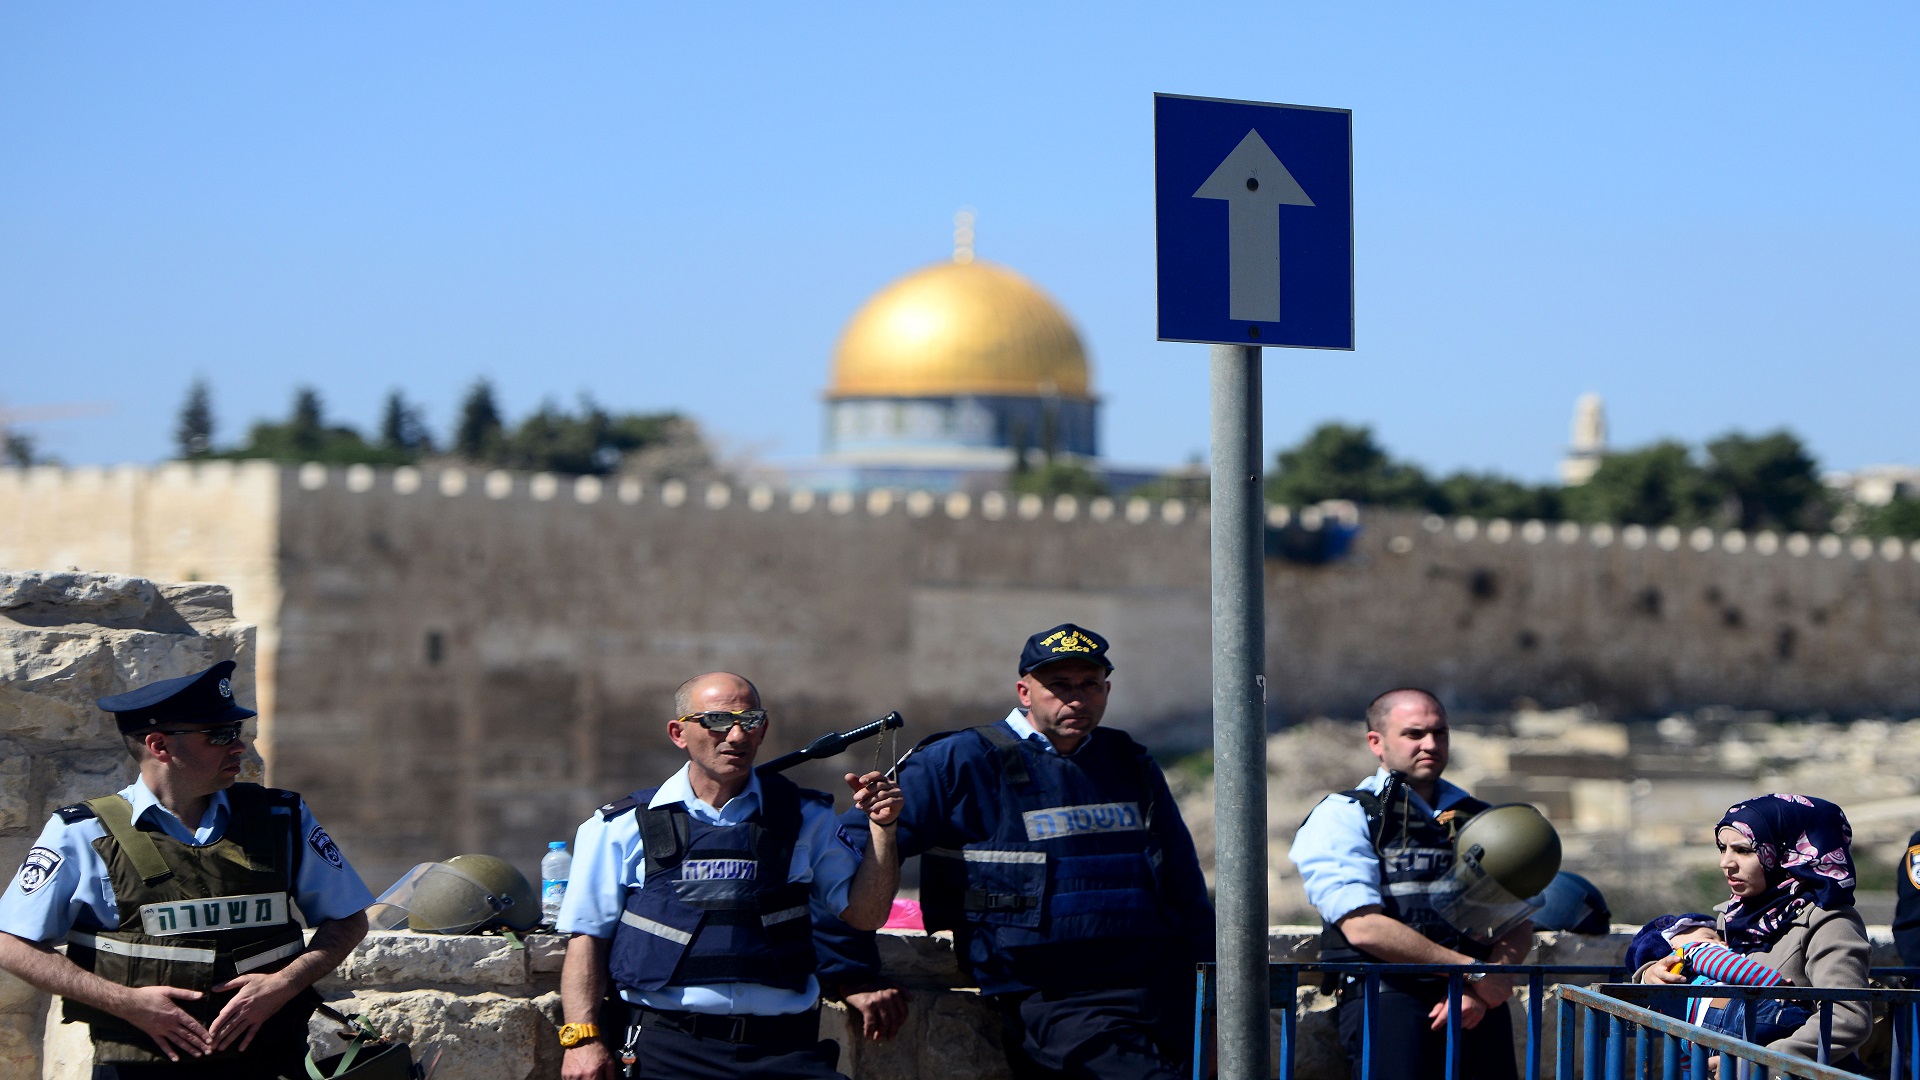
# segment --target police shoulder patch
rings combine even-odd
[[[1904,866],[1909,883],[1920,891],[1920,843],[1907,848]]]
[[[42,846],[35,846],[28,853],[18,873],[22,893],[30,895],[49,882],[64,861],[64,856],[53,849]]]
[[[316,824],[307,837],[307,843],[317,854],[337,870],[343,870],[346,862],[337,847],[322,827]]]
[[[610,820],[625,812],[632,810],[639,806],[640,800],[631,795],[603,805],[597,810],[604,820]]]
[[[95,818],[97,815],[93,809],[84,803],[78,803],[58,808],[55,812],[66,824],[72,825],[85,820]]]

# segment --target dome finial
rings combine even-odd
[[[975,213],[972,208],[963,207],[954,214],[954,243],[953,262],[960,264],[968,264],[974,260],[974,231]]]

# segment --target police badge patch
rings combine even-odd
[[[337,870],[344,869],[345,863],[342,855],[323,827],[316,825],[307,838],[307,842],[314,851]]]
[[[1906,874],[1910,882],[1916,889],[1920,889],[1920,845],[1914,845],[1907,849],[1905,861]]]
[[[52,849],[38,845],[29,851],[18,873],[22,894],[32,894],[50,880],[64,860],[64,856]]]

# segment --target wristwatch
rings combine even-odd
[[[559,1028],[558,1040],[563,1049],[570,1049],[599,1036],[599,1028],[594,1024],[568,1023]]]

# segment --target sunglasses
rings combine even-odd
[[[203,734],[210,746],[227,746],[242,736],[242,724],[234,723],[216,727],[180,730],[167,730],[160,733],[174,736],[192,734]]]
[[[768,716],[766,709],[748,709],[735,712],[731,711],[712,710],[694,713],[678,717],[679,722],[695,722],[712,732],[723,735],[728,734],[736,723],[746,732],[752,732],[760,729],[766,724]]]

